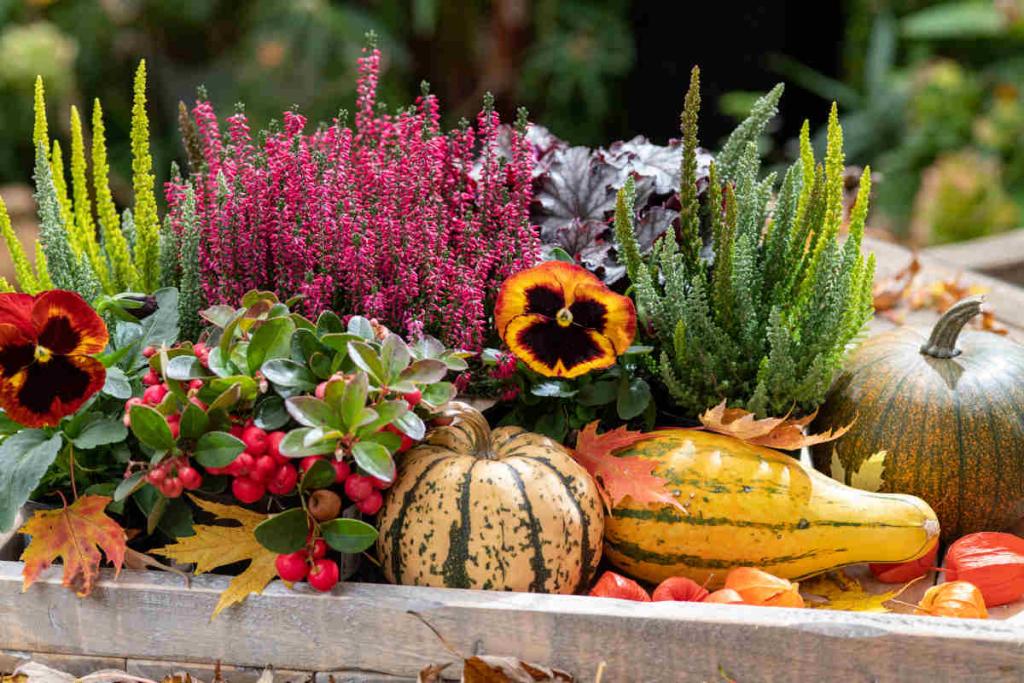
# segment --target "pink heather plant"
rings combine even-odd
[[[479,350],[487,340],[494,301],[502,280],[539,260],[539,234],[529,220],[534,152],[519,130],[512,132],[510,145],[499,144],[499,118],[487,101],[474,126],[445,133],[440,128],[437,98],[422,95],[413,107],[393,115],[379,113],[375,100],[381,53],[372,48],[359,61],[358,96],[354,130],[338,120],[311,133],[304,132],[307,119],[295,112],[284,113],[283,129],[253,138],[243,112],[229,117],[224,135],[210,102],[200,100],[192,110],[203,162],[190,179],[167,184],[170,223],[180,232],[187,220],[186,186],[193,188],[199,237],[200,280],[209,303],[236,303],[246,291],[256,288],[275,291],[282,299],[301,293],[308,315],[328,309],[368,316],[411,336],[429,332],[452,347]]]

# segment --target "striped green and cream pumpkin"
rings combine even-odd
[[[453,404],[456,412],[453,424],[433,430],[423,443],[402,456],[396,483],[388,490],[379,519],[378,553],[385,576],[394,583],[428,586],[553,593],[586,592],[600,559],[604,524],[602,504],[594,481],[565,448],[548,438],[510,426],[491,431],[483,415],[466,404]]]
[[[811,429],[817,431],[853,423],[850,431],[836,441],[813,447],[814,467],[838,479],[866,489],[914,494],[926,500],[935,510],[942,525],[943,539],[948,541],[970,532],[1008,528],[1024,516],[1024,346],[990,332],[960,331],[981,309],[981,300],[977,297],[959,301],[940,318],[929,338],[917,330],[905,328],[881,334],[865,341],[849,358],[845,368],[832,387]]]

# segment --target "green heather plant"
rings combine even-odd
[[[699,72],[694,69],[682,117],[683,146],[679,228],[667,231],[647,257],[642,256],[634,231],[634,184],[630,180],[619,193],[616,214],[616,234],[637,305],[642,330],[657,347],[650,367],[682,410],[692,416],[724,400],[762,416],[812,412],[821,401],[849,346],[872,314],[873,256],[866,259],[859,253],[870,190],[870,169],[864,170],[845,242],[841,238],[844,158],[836,108],[830,113],[825,164],[815,162],[806,122],[802,130],[800,159],[789,168],[779,187],[774,173],[762,178],[756,139],[774,111],[779,93],[774,91],[758,102],[750,118],[736,130],[711,168],[707,208],[712,227],[714,259],[710,264],[701,259],[696,176],[697,122],[699,107]]]

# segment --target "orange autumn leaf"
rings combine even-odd
[[[684,508],[666,488],[667,480],[652,473],[658,465],[656,461],[633,457],[616,457],[613,453],[654,435],[629,430],[625,426],[600,434],[596,433],[598,422],[594,421],[583,428],[578,434],[574,457],[591,475],[598,484],[604,502],[609,511],[627,496],[637,503],[651,503],[668,504],[683,510]]]
[[[725,588],[734,590],[742,597],[745,604],[760,606],[791,607],[804,607],[804,601],[799,592],[799,584],[788,581],[756,568],[750,567],[739,567],[731,570],[726,577]]]
[[[953,581],[940,584],[929,588],[919,603],[915,614],[920,614],[944,617],[987,619],[988,615],[981,591],[974,585],[966,581]]]
[[[920,263],[915,252],[908,265],[893,275],[877,281],[873,289],[873,304],[876,312],[884,312],[896,308],[906,296],[913,282],[915,276],[921,268]]]
[[[847,432],[852,424],[813,435],[805,434],[804,430],[816,416],[816,412],[801,418],[782,417],[757,419],[754,414],[739,408],[727,408],[725,399],[719,404],[705,412],[699,417],[704,429],[732,437],[753,445],[782,450],[797,450],[803,447],[835,440]]]
[[[63,585],[74,589],[79,596],[84,597],[90,593],[98,576],[101,562],[101,550],[119,573],[125,558],[126,536],[123,528],[103,512],[111,497],[88,495],[63,508],[36,512],[18,531],[32,538],[20,559],[25,563],[23,571],[23,590],[27,590],[43,570],[60,556],[64,566]]]

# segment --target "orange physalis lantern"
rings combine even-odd
[[[964,581],[953,581],[936,585],[928,589],[919,603],[915,614],[924,614],[934,616],[983,619],[987,619],[988,615],[983,597],[979,589],[971,583]]]
[[[691,579],[684,577],[669,577],[658,585],[651,596],[653,601],[675,601],[702,602],[710,594],[705,588]]]
[[[594,597],[600,597],[615,598],[635,601],[650,602],[651,599],[646,590],[635,581],[611,571],[606,571],[594,585],[589,594]]]
[[[552,260],[508,278],[501,287],[495,307],[495,321],[499,335],[515,356],[541,375],[551,377],[574,378],[592,371],[610,367],[631,344],[636,332],[636,313],[632,300],[612,291],[590,272],[580,266]]]
[[[743,597],[735,590],[727,588],[723,588],[713,592],[705,598],[703,602],[708,603],[731,604],[744,604]]]
[[[0,293],[0,405],[12,420],[29,427],[56,426],[64,416],[75,412],[104,385],[106,374],[103,364],[91,356],[104,350],[108,341],[108,331],[101,317],[77,293],[61,290],[51,290],[35,296],[17,293]]]
[[[784,607],[804,607],[804,601],[798,591],[798,584],[775,576],[761,570],[750,567],[739,567],[730,571],[726,578],[725,587],[734,590],[742,596],[744,603],[750,605]]]
[[[961,537],[949,547],[945,559],[946,581],[968,581],[981,591],[986,605],[990,607],[1011,603],[1024,597],[1024,539],[1013,534],[998,532],[977,532]]]

